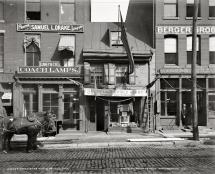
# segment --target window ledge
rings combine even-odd
[[[192,20],[194,18],[192,17],[187,17],[184,19],[188,20]],[[198,20],[202,20],[202,17],[197,17]]]
[[[25,23],[41,23],[43,21],[39,20],[25,20]]]
[[[179,66],[175,64],[165,64],[164,67],[165,68],[173,67],[174,68],[178,68]]]
[[[179,20],[181,18],[177,17],[163,17],[163,20]]]
[[[215,17],[208,17],[209,20],[215,20]]]

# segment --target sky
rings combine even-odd
[[[125,21],[127,13],[128,6],[129,4],[129,0],[91,0],[91,22],[119,22],[119,6],[120,4],[120,8],[122,15],[124,21]]]

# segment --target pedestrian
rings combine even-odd
[[[182,122],[182,124],[185,128],[187,126],[186,119],[187,110],[186,109],[186,104],[183,104],[182,107],[181,116]]]

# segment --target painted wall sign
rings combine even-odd
[[[43,32],[65,32],[76,33],[80,33],[84,32],[84,28],[83,25],[78,24],[74,25],[57,24],[29,24],[17,23],[17,31],[21,31],[26,32],[26,31]]]
[[[25,66],[27,67],[19,67],[18,69],[18,73],[54,73],[59,74],[57,73],[70,74],[80,74],[80,67],[55,67],[49,66],[45,67],[41,66],[35,67],[29,67]]]
[[[159,34],[191,34],[192,32],[192,26],[156,26],[156,33]],[[197,26],[197,34],[215,34],[215,26]]]
[[[114,89],[116,90],[112,89],[100,89],[88,88],[84,88],[84,95],[89,96],[113,96],[126,97],[130,97],[135,96],[140,97],[147,96],[147,94],[146,90],[130,90]]]
[[[161,69],[159,70],[160,74],[191,74],[191,68],[163,68],[165,69]],[[197,68],[196,71],[197,74],[215,74],[215,68],[201,67],[202,68]]]

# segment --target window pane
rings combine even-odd
[[[187,36],[187,51],[192,51],[192,36]],[[199,35],[196,39],[196,48],[198,52],[199,50]]]
[[[69,22],[74,21],[74,4],[72,3],[62,3],[61,6],[61,12],[60,10],[61,18],[61,22]]]
[[[209,51],[215,51],[215,36],[210,36],[209,39]]]
[[[210,6],[209,9],[209,17],[215,17],[215,6]]]
[[[122,45],[123,44],[121,38],[121,32],[117,31],[113,31],[109,34],[111,34],[111,45]]]
[[[209,78],[209,88],[215,88],[215,79],[213,78]]]
[[[176,17],[177,15],[177,11],[176,6],[177,8],[176,4],[164,4],[164,16],[167,17]]]
[[[210,61],[209,59],[210,62],[208,63],[213,64],[215,64],[215,52],[211,52],[210,50],[209,57],[210,55]]]
[[[176,90],[179,86],[179,80],[177,79],[161,79],[161,89],[172,89],[176,88]]]
[[[173,64],[177,65],[178,61],[177,63],[177,54],[175,53],[165,53],[165,64]]]
[[[165,38],[164,43],[164,49],[165,53],[176,53],[177,51],[177,39],[175,38]]]
[[[41,13],[40,0],[28,0],[26,3],[26,19],[29,20],[40,20],[41,16]]]
[[[31,12],[40,12],[40,2],[27,2],[26,5],[26,11]]]
[[[215,6],[215,0],[209,0],[209,6]]]
[[[26,65],[29,66],[33,66],[33,53],[26,53]]]
[[[58,94],[51,94],[51,106],[58,106]]]

